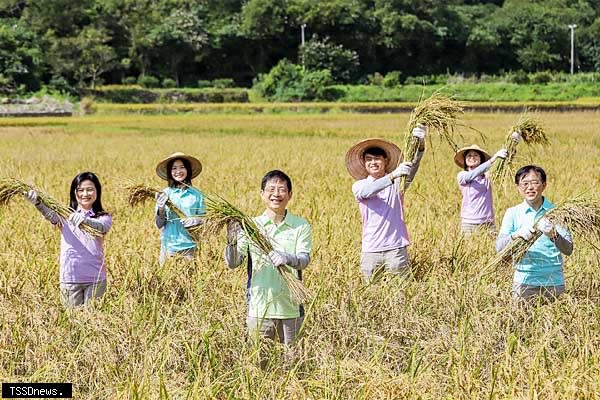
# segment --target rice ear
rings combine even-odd
[[[404,140],[405,142],[403,154],[404,156],[404,161],[412,161],[416,155],[419,144],[419,140],[412,136],[412,130],[419,125],[423,125],[434,131],[456,151],[458,147],[454,138],[455,129],[458,123],[458,116],[464,112],[464,108],[462,104],[452,99],[441,94],[440,91],[436,91],[428,98],[424,100],[421,99],[411,113],[408,124]],[[400,179],[399,191],[404,193],[406,189],[406,177],[402,176]]]
[[[512,137],[512,132],[518,132],[521,136],[522,140],[528,145],[536,145],[547,146],[549,142],[546,132],[542,125],[538,120],[534,118],[527,111],[520,116],[516,125],[509,130],[504,142],[504,146],[507,150],[508,156],[504,159],[498,157],[490,169],[489,175],[492,184],[499,182],[505,182],[509,181],[513,174],[512,165],[517,153],[517,143]]]

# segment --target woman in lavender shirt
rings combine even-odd
[[[36,206],[45,218],[61,230],[60,277],[60,285],[62,301],[66,308],[81,305],[87,305],[92,299],[101,297],[106,292],[106,270],[103,246],[104,236],[112,226],[112,216],[104,211],[101,200],[102,188],[97,176],[91,172],[83,172],[73,179],[70,189],[70,207],[75,210],[66,220],[45,205],[41,203],[35,190],[31,190],[25,194],[26,199]],[[88,225],[103,234],[99,237],[93,238],[80,229],[82,224]]]
[[[460,149],[455,155],[454,160],[457,165],[463,169],[457,176],[458,184],[462,194],[461,217],[461,232],[466,235],[471,235],[476,229],[481,228],[487,229],[491,232],[495,232],[493,203],[491,183],[487,175],[487,172],[497,158],[506,158],[507,154],[507,150],[503,148],[499,150],[491,157],[486,151],[476,145],[472,145]]]

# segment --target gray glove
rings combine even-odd
[[[236,243],[238,235],[241,230],[241,226],[239,222],[235,221],[228,223],[227,226],[227,243],[230,244]]]
[[[190,228],[196,226],[201,225],[205,222],[202,218],[198,217],[188,217],[181,220],[182,225],[186,228]]]
[[[24,193],[24,196],[27,201],[34,205],[38,205],[39,204],[38,193],[33,189],[32,189],[27,192]]]

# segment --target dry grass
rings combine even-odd
[[[97,172],[103,184],[104,207],[114,213],[114,226],[104,240],[110,288],[94,311],[65,312],[61,306],[58,285],[59,234],[39,216],[15,202],[8,204],[0,215],[0,381],[72,381],[77,399],[207,398],[368,399],[415,398],[425,399],[600,398],[600,289],[597,254],[583,239],[576,239],[574,254],[566,259],[567,294],[552,304],[520,309],[510,299],[512,270],[503,267],[483,277],[479,273],[494,253],[491,237],[461,242],[458,228],[460,200],[452,149],[436,140],[427,149],[418,174],[405,198],[405,214],[412,243],[409,250],[415,277],[404,281],[385,279],[379,284],[363,287],[360,270],[360,215],[342,159],[347,149],[359,140],[372,135],[393,140],[407,125],[408,115],[321,114],[313,115],[245,115],[90,117],[52,121],[66,125],[26,126],[43,120],[22,120],[19,127],[0,129],[0,176],[17,176],[55,193],[65,193],[75,173],[84,169]],[[121,194],[125,177],[157,187],[163,183],[154,174],[155,163],[169,153],[192,148],[202,161],[205,170],[193,183],[203,191],[222,195],[250,215],[259,215],[265,209],[260,198],[260,179],[269,169],[280,168],[292,177],[294,190],[289,210],[311,221],[314,238],[312,262],[302,277],[314,296],[306,306],[306,319],[297,359],[288,370],[275,366],[283,351],[278,345],[269,350],[273,366],[262,372],[256,364],[257,350],[245,335],[245,274],[229,272],[223,263],[224,236],[202,239],[197,265],[190,268],[171,262],[158,266],[159,234],[152,221],[153,202],[131,208]],[[543,114],[538,117],[552,129],[552,145],[533,154],[519,149],[520,164],[534,162],[546,168],[549,180],[546,192],[550,200],[567,199],[588,188],[596,191],[600,182],[600,147],[593,145],[599,140],[600,113]],[[465,114],[465,123],[489,134],[488,145],[500,147],[517,114]],[[522,201],[515,188],[495,192],[496,225],[500,224],[505,209]],[[475,132],[465,132],[465,141],[476,142]]]

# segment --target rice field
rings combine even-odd
[[[354,142],[374,135],[402,144],[409,115],[329,113],[248,115],[226,114],[147,116],[142,115],[94,116],[66,119],[0,119],[0,177],[13,177],[35,185],[66,204],[69,184],[77,173],[88,170],[98,173],[103,185],[103,204],[114,215],[114,226],[104,242],[110,286],[95,310],[64,311],[58,291],[59,235],[26,200],[16,200],[0,212],[0,382],[72,382],[76,399],[202,399],[206,398],[367,399],[418,398],[423,399],[600,398],[600,256],[583,237],[576,237],[574,254],[566,261],[567,293],[554,304],[517,308],[510,299],[511,269],[483,270],[495,254],[492,237],[463,240],[458,233],[460,197],[450,146],[432,136],[418,174],[405,199],[413,277],[405,281],[387,279],[365,288],[359,269],[360,223],[358,208],[351,194],[352,180],[344,166],[344,153]],[[185,151],[202,159],[204,169],[193,185],[224,197],[249,215],[261,213],[260,179],[269,169],[280,168],[291,176],[295,190],[289,209],[312,222],[314,249],[304,284],[313,293],[295,363],[282,366],[282,347],[269,347],[270,367],[261,371],[256,360],[259,351],[245,336],[245,269],[228,271],[223,260],[224,235],[205,240],[195,266],[158,265],[159,237],[152,220],[153,202],[130,208],[125,188],[131,180],[160,188],[163,184],[153,172],[157,161],[176,151]],[[546,195],[556,203],[585,191],[600,198],[600,114],[596,112],[537,113],[547,130],[551,145],[533,150],[519,144],[517,165],[533,162],[545,168],[549,177]],[[458,145],[476,143],[492,152],[501,147],[509,129],[518,122],[519,114],[467,113],[463,121],[488,136],[484,144],[475,130],[461,129]],[[521,201],[515,187],[495,187],[496,222],[498,226],[506,208]]]

